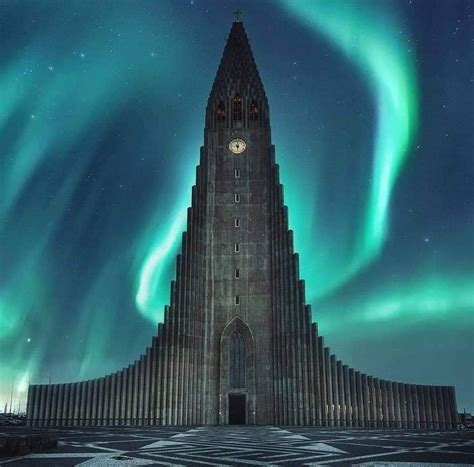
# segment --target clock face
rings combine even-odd
[[[240,154],[244,152],[246,148],[246,142],[242,139],[238,138],[233,140],[229,143],[229,149],[235,154]]]

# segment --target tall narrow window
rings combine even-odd
[[[235,178],[240,178],[240,169],[235,169],[234,174]]]
[[[217,106],[216,114],[218,122],[219,121],[225,121],[225,106],[223,102],[221,100]]]
[[[234,221],[234,226],[236,227],[240,227],[240,220],[239,218],[235,218]]]
[[[236,253],[240,252],[240,245],[239,243],[235,243],[234,248],[234,250]]]
[[[239,203],[240,201],[240,194],[235,194],[235,199],[234,197],[235,203]]]
[[[235,269],[235,277],[236,279],[240,278],[240,271],[239,269]]]
[[[249,120],[254,120],[254,121],[258,120],[258,107],[256,102],[254,101],[253,101],[250,106],[249,115]]]
[[[240,305],[240,297],[241,296],[237,295],[235,297],[235,303],[236,305]]]
[[[241,333],[237,329],[232,335],[229,342],[230,347],[229,352],[229,385],[233,388],[245,388],[245,342]]]
[[[233,116],[234,120],[242,120],[242,99],[240,95],[236,94],[233,101]]]

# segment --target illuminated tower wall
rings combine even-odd
[[[304,283],[299,277],[298,257],[295,253],[271,138],[269,106],[243,25],[237,20],[232,27],[207,104],[204,137],[187,223],[176,265],[176,280],[171,283],[170,306],[165,308],[165,318],[151,344],[140,358],[127,368],[102,378],[69,384],[33,385],[29,387],[27,417],[29,424],[35,426],[73,425],[190,425],[231,423],[401,428],[454,428],[458,420],[453,387],[411,385],[378,379],[351,369],[330,353],[311,318],[311,308],[305,301]]]

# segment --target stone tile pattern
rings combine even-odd
[[[187,229],[182,238],[182,252],[177,256],[176,278],[171,285],[170,305],[165,307],[165,318],[147,351],[130,366],[105,377],[69,384],[31,385],[29,389],[27,415],[29,426],[82,425],[168,425],[227,424],[229,420],[229,393],[246,394],[246,422],[250,424],[309,425],[337,427],[448,429],[456,427],[458,423],[454,387],[406,384],[374,378],[346,366],[330,352],[312,319],[311,308],[306,304],[304,281],[299,278],[298,255],[294,252],[292,231],[288,229],[288,216],[271,139],[268,103],[243,24],[234,21],[207,104],[204,139],[187,219]],[[241,388],[232,388],[229,377],[232,334],[242,334],[245,344],[245,382]],[[236,138],[244,139],[248,147],[237,156],[230,151],[229,142]]]
[[[32,429],[46,431],[59,439],[59,449],[5,460],[5,465],[10,463],[16,466],[54,466],[69,465],[92,466],[125,465],[233,466],[256,465],[372,465],[396,466],[453,465],[472,465],[474,461],[474,431],[448,431],[340,429],[336,428],[253,426],[205,426],[188,429],[181,427],[77,427],[56,429],[52,428]]]

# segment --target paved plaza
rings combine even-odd
[[[3,435],[11,436],[18,432],[47,433],[54,435],[59,441],[58,448],[53,451],[30,454],[19,458],[0,459],[0,465],[45,467],[62,466],[136,466],[154,465],[189,466],[303,465],[308,466],[315,465],[414,466],[440,464],[474,465],[474,431],[433,432],[408,431],[404,430],[320,429],[305,427],[241,426],[203,426],[194,428],[186,427],[112,427],[44,429],[17,428],[3,429]]]

